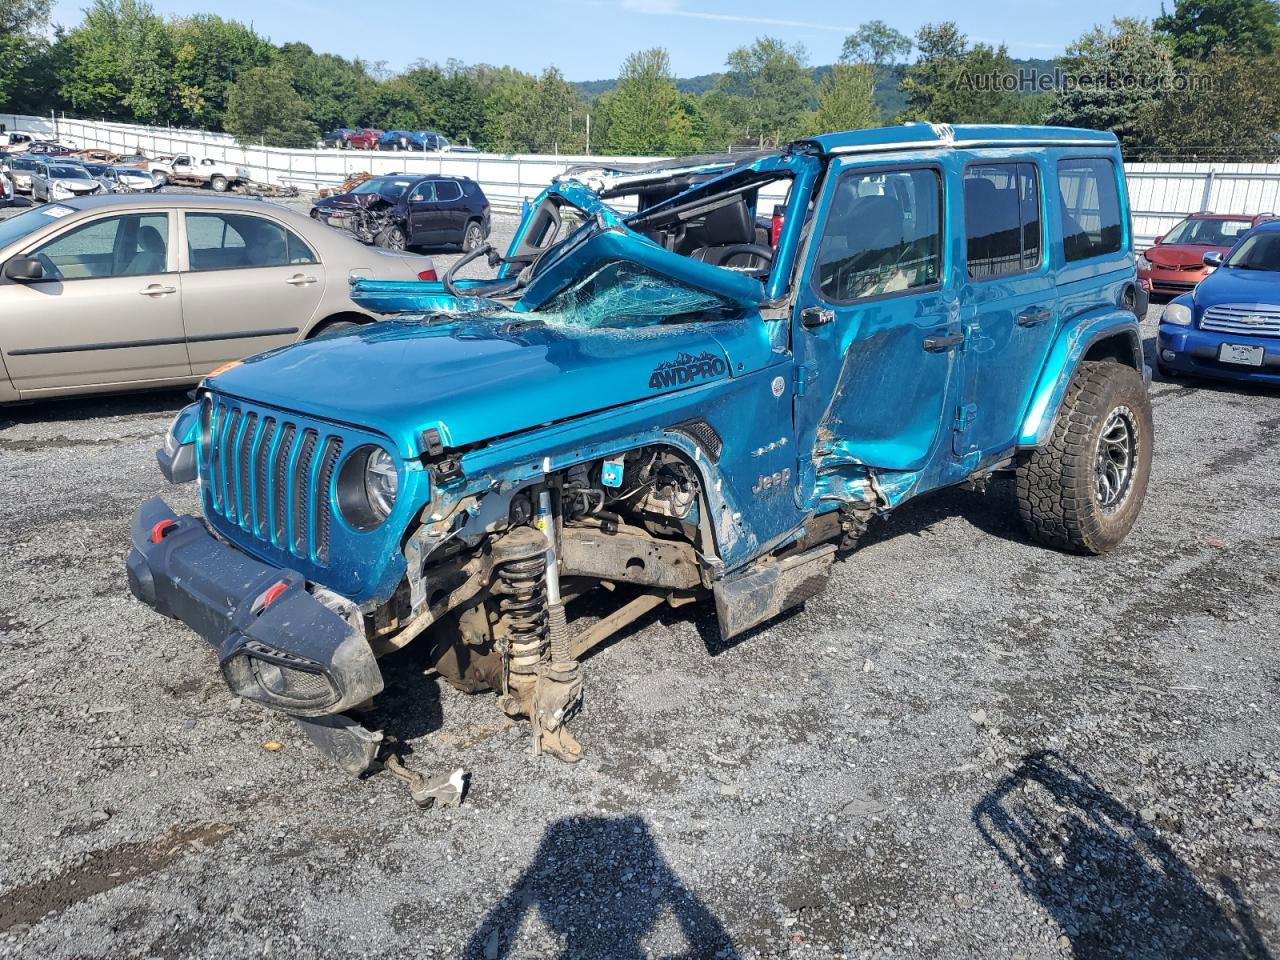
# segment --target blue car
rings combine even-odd
[[[1113,134],[1062,128],[914,125],[813,137],[761,153],[567,170],[530,206],[505,253],[484,244],[459,259],[441,282],[355,282],[351,296],[385,321],[236,362],[206,379],[156,455],[172,482],[198,481],[203,516],[177,515],[158,497],[135,512],[127,570],[133,595],[207,639],[232,692],[292,717],[318,747],[352,774],[372,769],[387,746],[352,713],[380,694],[404,661],[380,657],[414,643],[444,679],[469,692],[490,691],[506,715],[527,720],[532,753],[574,762],[584,751],[568,727],[582,704],[585,655],[656,607],[703,603],[713,608],[723,638],[744,633],[816,596],[871,522],[929,491],[1000,474],[1016,477],[1019,513],[1031,537],[1054,548],[1095,555],[1118,547],[1139,516],[1151,468],[1153,429],[1137,312],[1142,310],[1119,145]]]
[[[1280,384],[1280,221],[1267,221],[1247,232],[1225,256],[1217,253],[1205,254],[1205,264],[1216,268],[1190,293],[1179,296],[1166,306],[1160,318],[1157,349],[1157,367],[1163,375],[1188,375],[1219,379]]]
[[[443,152],[452,149],[449,140],[441,134],[427,131],[410,132],[406,131],[387,131],[378,140],[377,149],[398,151],[405,150],[424,152]]]

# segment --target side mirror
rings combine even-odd
[[[1164,235],[1160,235],[1154,238],[1154,244],[1158,245],[1162,243],[1164,239]]]
[[[15,257],[6,262],[4,269],[4,275],[7,279],[22,283],[34,282],[44,279],[44,269],[41,263],[33,257]]]
[[[1220,252],[1212,251],[1203,255],[1203,264],[1209,267],[1217,268],[1222,266],[1223,260],[1223,256]]]

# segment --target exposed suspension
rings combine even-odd
[[[498,607],[499,619],[494,632],[506,645],[506,677],[501,706],[510,716],[531,716],[533,696],[539,665],[547,656],[546,540],[536,529],[525,526],[512,529],[495,545],[494,556],[497,578],[493,590],[499,594]]]

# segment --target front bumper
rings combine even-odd
[[[362,630],[308,592],[301,573],[264,564],[215,538],[198,516],[176,516],[158,496],[142,504],[133,516],[127,571],[131,593],[161,614],[183,621],[215,648],[224,678],[232,692],[298,718],[330,717],[367,701],[383,689],[382,674]]]
[[[1280,339],[1265,337],[1254,337],[1205,331],[1192,327],[1161,323],[1158,330],[1157,355],[1163,368],[1178,373],[1219,379],[1280,384]],[[1263,363],[1259,368],[1218,361],[1219,349],[1223,343],[1241,344],[1263,348]]]
[[[1191,291],[1209,272],[1207,267],[1185,270],[1166,269],[1154,266],[1149,270],[1138,270],[1139,281],[1146,281],[1147,290],[1155,293],[1179,295]]]

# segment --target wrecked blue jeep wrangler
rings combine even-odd
[[[342,335],[308,341],[238,362],[206,379],[156,455],[171,481],[198,480],[205,517],[177,516],[157,497],[136,512],[127,572],[133,594],[163,614],[181,619],[213,645],[230,690],[293,717],[320,748],[353,774],[375,769],[387,751],[357,716],[385,687],[378,659],[414,641],[443,678],[466,691],[493,690],[502,711],[530,721],[532,752],[575,761],[583,752],[567,725],[582,703],[582,658],[594,646],[657,606],[713,600],[722,636],[740,635],[816,595],[873,519],[930,490],[1015,473],[1018,505],[1030,535],[1053,548],[1106,553],[1130,532],[1145,496],[1154,442],[1126,193],[1118,142],[1109,134],[1074,129],[917,125],[814,137],[765,153],[569,170],[530,205],[506,254],[484,246],[461,259],[440,283],[356,282],[353,297],[389,319]],[[487,260],[491,279],[460,279],[461,267]],[[573,602],[589,594],[604,598],[575,623]]]

